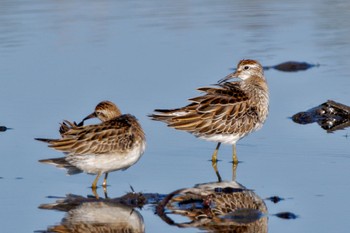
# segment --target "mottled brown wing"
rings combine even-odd
[[[216,88],[207,87],[197,89],[206,93],[205,95],[189,99],[193,102],[184,108],[178,109],[178,112],[182,112],[182,116],[174,116],[168,121],[168,125],[176,129],[183,130],[196,134],[204,135],[208,135],[222,133],[232,134],[233,133],[239,133],[246,127],[243,121],[248,119],[243,116],[250,113],[249,97],[239,88],[238,84],[229,83],[225,83]]]
[[[67,120],[64,120],[60,125],[59,131],[61,135],[62,138],[67,137],[71,136],[69,134],[69,132],[70,130],[78,126],[74,121],[73,123]]]
[[[122,153],[131,147],[134,142],[134,136],[131,128],[134,123],[138,124],[135,118],[133,118],[129,115],[123,115],[117,118],[97,125],[80,126],[71,125],[71,127],[65,134],[65,138],[49,141],[50,147],[71,154],[103,154],[117,152]]]

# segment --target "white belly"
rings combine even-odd
[[[67,161],[81,170],[87,173],[92,174],[96,174],[100,172],[104,173],[119,170],[124,170],[136,163],[142,155],[145,149],[145,143],[142,143],[127,153],[123,154],[123,153],[110,154],[90,155],[70,155],[67,157]]]
[[[237,134],[231,134],[223,135],[217,134],[219,135],[211,135],[205,136],[207,135],[198,136],[199,138],[204,139],[210,141],[219,142],[227,144],[235,144],[241,137]]]
[[[121,232],[121,229],[128,229],[128,232],[144,232],[145,227],[143,218],[141,214],[136,210],[134,210],[130,207],[122,205],[117,203],[91,202],[84,202],[76,208],[68,212],[68,216],[65,223],[71,226],[82,224],[87,228],[92,230],[87,232],[101,232],[101,226],[107,226],[104,228],[110,232]]]

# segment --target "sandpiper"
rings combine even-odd
[[[122,198],[110,198],[106,199],[91,197],[85,197],[73,194],[69,194],[63,199],[59,199],[54,203],[40,205],[39,208],[49,210],[58,210],[66,213],[61,222],[48,226],[47,231],[43,231],[41,232],[71,233],[75,232],[94,233],[104,232],[115,233],[125,233],[129,232],[136,233],[145,233],[145,227],[144,220],[141,214],[133,205],[137,205],[135,199],[135,203],[129,203],[129,199],[123,202]],[[146,197],[142,197],[144,201]]]
[[[197,89],[205,94],[188,100],[192,102],[185,107],[174,109],[156,109],[154,114],[149,116],[154,120],[165,122],[168,126],[180,130],[186,131],[202,139],[218,142],[217,146],[212,156],[212,162],[217,162],[217,154],[221,143],[233,144],[233,163],[238,164],[235,146],[236,142],[250,133],[261,128],[268,115],[269,96],[268,87],[264,75],[262,66],[258,61],[252,60],[242,60],[238,63],[236,71],[228,75],[219,81],[215,86]]]
[[[92,188],[96,190],[98,179],[105,172],[103,187],[107,187],[107,177],[109,172],[127,169],[138,161],[145,150],[146,144],[145,135],[138,121],[133,115],[127,114],[121,114],[120,110],[111,101],[103,101],[97,105],[94,112],[86,117],[79,125],[68,121],[64,121],[65,129],[60,131],[62,138],[58,139],[50,139],[36,138],[36,140],[47,142],[49,146],[55,149],[66,153],[66,157],[40,160],[40,162],[45,163],[52,164],[58,167],[67,169],[67,173],[71,175],[76,173],[85,172],[89,174],[98,174],[92,184]],[[93,117],[97,117],[103,122],[99,124],[80,126],[84,121]]]
[[[267,208],[265,202],[256,194],[253,191],[234,181],[229,182],[215,182],[198,184],[191,188],[186,188],[177,190],[167,195],[156,207],[156,212],[166,223],[183,228],[196,227],[202,232],[244,232],[267,233],[268,227]]]

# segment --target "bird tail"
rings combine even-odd
[[[148,115],[152,120],[161,121],[168,123],[172,118],[182,116],[186,114],[186,112],[181,109],[154,109],[155,113],[153,114]]]
[[[74,166],[67,162],[66,158],[64,157],[60,157],[62,158],[55,158],[39,160],[39,162],[47,164],[50,164],[56,166],[56,167],[66,169],[68,175],[72,175],[77,174],[82,172],[80,169]]]
[[[34,139],[40,141],[44,142],[49,143],[55,140],[56,139],[50,139],[40,138],[36,138]]]

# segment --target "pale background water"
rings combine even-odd
[[[285,2],[272,0],[266,1],[156,1],[4,1],[0,3],[0,75],[1,79],[0,104],[0,124],[15,129],[0,133],[0,186],[0,212],[1,232],[32,232],[59,223],[64,216],[63,212],[37,209],[40,204],[54,202],[49,196],[64,196],[70,193],[85,196],[91,194],[89,187],[94,177],[84,174],[68,177],[63,170],[38,163],[39,159],[63,155],[32,139],[36,137],[58,137],[58,125],[64,119],[78,121],[91,112],[99,101],[107,99],[116,103],[124,113],[132,113],[139,119],[147,135],[148,148],[141,160],[127,171],[110,173],[108,191],[109,197],[117,197],[130,191],[130,184],[137,191],[152,193],[168,193],[177,189],[217,180],[209,161],[216,144],[196,139],[192,135],[168,128],[162,123],[149,120],[147,116],[153,109],[179,107],[187,104],[187,99],[198,94],[197,87],[213,84],[223,77],[243,58],[257,59],[264,65],[272,65],[291,60],[322,64],[320,67],[294,73],[271,70],[265,72],[270,88],[270,115],[263,128],[239,142],[237,146],[238,158],[243,162],[238,165],[237,180],[263,198],[277,195],[287,199],[277,204],[266,201],[270,214],[287,211],[297,214],[299,218],[287,221],[270,215],[268,223],[269,232],[348,232],[350,227],[349,215],[350,177],[349,128],[329,135],[316,124],[298,125],[288,118],[297,112],[306,110],[330,99],[350,105],[350,1],[301,1]],[[152,206],[147,206],[141,210],[147,232],[199,232],[196,228],[181,229],[168,225],[155,215]],[[231,180],[231,146],[222,146],[219,152],[219,169],[223,179]]]

